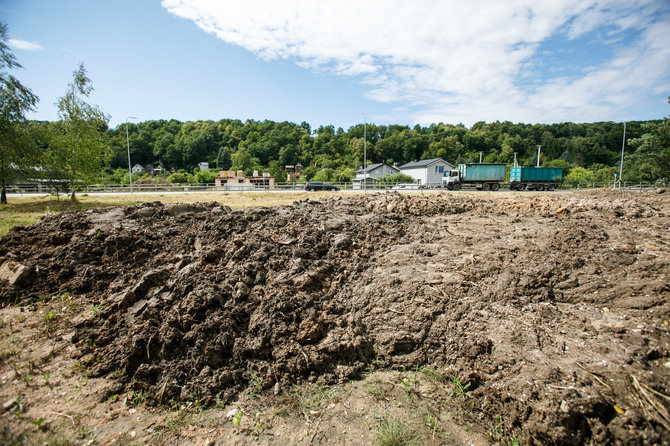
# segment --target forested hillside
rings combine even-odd
[[[172,119],[128,124],[131,164],[162,166],[167,174],[173,173],[171,181],[210,181],[215,173],[201,173],[197,179],[191,175],[199,161],[207,161],[213,171],[230,169],[243,170],[248,174],[254,170],[269,170],[278,181],[285,181],[284,166],[300,163],[307,168],[302,179],[317,179],[329,181],[349,181],[363,162],[363,124],[344,129],[326,125],[312,130],[309,124],[303,123],[222,119],[217,121],[180,122]],[[610,122],[578,124],[562,123],[552,125],[478,122],[470,128],[460,125],[436,124],[426,127],[418,126],[366,124],[368,162],[404,163],[415,160],[440,157],[454,164],[479,161],[481,151],[484,162],[513,163],[515,152],[520,165],[536,165],[537,145],[541,145],[541,165],[563,167],[580,181],[610,181],[618,170],[623,138],[623,124]],[[624,179],[650,181],[670,177],[669,154],[669,130],[668,119],[660,121],[628,122],[626,128],[626,153]],[[101,177],[107,182],[128,182],[128,167],[126,125],[104,131],[107,148]],[[57,123],[35,123],[46,134],[52,134]]]

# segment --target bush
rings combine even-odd
[[[591,182],[593,179],[593,173],[590,171],[582,167],[577,167],[572,169],[569,174],[564,177],[564,184],[572,186],[582,183]]]

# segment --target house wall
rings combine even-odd
[[[401,169],[401,173],[411,176],[418,184],[423,185],[427,184],[426,168],[422,167],[417,168],[413,168]]]
[[[392,175],[398,173],[398,171],[386,165],[383,165],[379,167],[370,172],[370,176],[379,177],[377,178],[382,178],[388,175]]]
[[[421,185],[442,185],[442,178],[446,172],[453,168],[453,166],[445,162],[438,161],[426,167],[422,167],[401,169],[401,173],[409,175],[416,180],[420,180]],[[442,167],[442,171],[440,171],[439,167]]]
[[[441,185],[444,174],[454,167],[449,164],[444,162],[439,161],[427,167],[427,180],[426,184],[432,184]],[[440,173],[440,166],[443,169]]]
[[[381,166],[369,171],[368,177],[382,178],[388,175],[392,175],[400,172],[398,170],[386,165]],[[355,177],[357,179],[362,179],[366,176],[362,173],[357,173]]]

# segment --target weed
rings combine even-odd
[[[503,444],[507,446],[519,446],[521,437],[512,435],[507,432],[509,431],[505,428],[504,419],[500,416],[496,416],[494,420],[494,424],[492,428],[488,433],[488,436],[490,441]]]
[[[96,314],[98,312],[100,305],[101,304],[93,304],[90,309],[92,313]]]
[[[52,312],[46,313],[43,315],[43,319],[45,323],[47,332],[51,332],[53,329],[56,322],[56,319],[57,315],[55,311],[50,311]]]
[[[458,378],[454,376],[453,378],[452,376],[452,381],[455,385],[455,387],[453,391],[454,396],[461,396],[465,399],[470,398],[471,394],[467,389],[469,388],[471,383],[469,382],[464,385],[462,384]]]
[[[376,400],[388,399],[389,391],[382,381],[378,380],[375,380],[368,385],[367,388],[368,393],[372,395]]]
[[[188,413],[180,411],[175,414],[174,413],[170,414],[168,418],[163,425],[157,426],[157,430],[167,430],[172,433],[178,432],[185,423],[185,418]]]
[[[421,370],[422,375],[430,382],[434,384],[444,384],[446,381],[446,376],[442,373],[430,368],[426,367]]]
[[[45,420],[45,418],[43,417],[31,423],[38,427],[37,428],[41,430],[45,430],[46,426],[42,426]]]
[[[379,419],[376,435],[373,443],[380,446],[412,446],[421,444],[421,437],[409,426],[394,416],[386,415]]]
[[[248,384],[249,393],[249,397],[253,398],[257,396],[261,393],[265,386],[265,381],[259,376],[254,373],[251,379]]]
[[[279,398],[276,414],[288,413],[292,412],[302,414],[308,414],[320,410],[323,405],[335,398],[335,392],[329,387],[316,384],[308,384],[300,385],[294,383],[290,390],[282,393]]]
[[[51,373],[52,372],[44,372],[43,371],[42,376],[44,380],[46,385],[50,385],[49,380]]]
[[[130,395],[126,396],[126,398],[124,398],[124,405],[125,405],[129,404],[133,406],[137,406],[141,404],[146,400],[147,394],[146,392],[141,392],[137,393],[133,390]]]
[[[422,417],[424,424],[432,431],[436,431],[438,427],[439,421],[437,418],[430,414],[426,413]]]
[[[241,421],[244,415],[244,410],[240,409],[233,415],[232,420],[233,425],[240,427]]]
[[[82,440],[88,440],[90,441],[85,443],[89,444],[92,443],[96,436],[95,431],[90,429],[85,426],[82,426],[78,433],[78,437]]]
[[[300,407],[302,413],[317,411],[321,408],[324,403],[334,398],[334,391],[329,387],[316,384],[309,384],[304,386],[304,392],[301,393],[299,400]]]

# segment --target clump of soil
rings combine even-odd
[[[407,369],[429,365],[446,368],[471,393],[477,418],[488,421],[496,413],[504,413],[506,426],[519,432],[524,442],[534,444],[618,443],[633,444],[668,443],[670,424],[669,266],[670,197],[665,194],[600,192],[549,195],[384,194],[301,201],[288,206],[233,211],[217,203],[163,205],[158,202],[127,207],[103,208],[51,216],[28,228],[15,228],[0,241],[0,263],[24,268],[0,285],[0,296],[5,302],[68,293],[84,296],[98,311],[82,313],[75,322],[72,342],[93,366],[93,375],[116,380],[121,389],[145,392],[148,404],[197,400],[205,404],[234,399],[253,379],[268,386],[303,380],[326,384],[357,378],[368,368]]]

